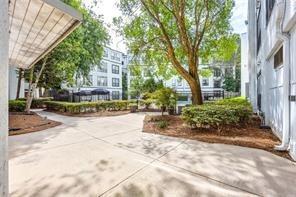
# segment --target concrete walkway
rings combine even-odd
[[[67,117],[42,111],[38,113],[51,119],[63,122],[60,126],[39,132],[9,137],[10,156],[9,171],[10,192],[11,196],[25,197],[30,196],[38,197],[75,196],[83,197],[94,196],[156,197],[231,196],[295,196],[296,192],[295,182],[296,178],[296,167],[294,163],[264,151],[260,150],[220,144],[213,144],[149,134],[141,132],[144,114],[129,114],[121,116],[97,118],[85,118]]]

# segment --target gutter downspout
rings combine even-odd
[[[275,146],[275,150],[281,151],[285,151],[289,149],[290,139],[290,103],[289,99],[290,91],[290,67],[291,59],[290,61],[291,56],[290,47],[291,43],[290,42],[290,36],[289,32],[284,32],[283,28],[284,18],[285,20],[286,6],[286,0],[280,0],[276,2],[278,7],[279,6],[278,10],[283,10],[283,13],[281,13],[281,19],[279,31],[277,31],[277,36],[281,39],[285,41],[287,43],[284,50],[285,54],[284,55],[286,60],[285,64],[283,68],[283,79],[284,77],[283,84],[283,97],[284,95],[283,104],[283,131],[282,142],[279,146]],[[285,8],[281,9],[283,5],[284,7]]]

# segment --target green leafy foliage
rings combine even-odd
[[[26,101],[18,100],[10,100],[9,103],[9,112],[24,112],[26,105]]]
[[[116,111],[127,110],[129,105],[129,101],[108,101],[92,102],[88,102],[74,103],[66,102],[50,101],[46,101],[45,103],[47,107],[47,109],[53,111],[64,112],[72,114],[85,113],[92,113],[100,111]]]
[[[45,103],[46,101],[50,101],[53,99],[50,97],[39,97],[41,98],[36,99],[38,98],[34,98],[32,101],[31,108],[35,109],[40,108],[44,108],[46,107]],[[16,100],[22,101],[26,101],[26,98],[21,98],[19,99]]]
[[[169,123],[165,120],[161,120],[156,123],[156,124],[158,128],[163,129],[167,128],[168,124]]]
[[[252,114],[252,109],[250,103],[245,99],[240,97],[238,98],[226,99],[220,100],[215,102],[207,103],[201,106],[194,106],[186,107],[182,109],[182,117],[185,122],[194,127],[203,127],[208,126],[220,130],[224,127],[228,125],[232,125],[243,124],[248,122]]]
[[[62,0],[67,4],[73,7],[81,12],[83,16],[83,20],[80,26],[76,29],[64,40],[43,58],[47,58],[47,62],[42,74],[38,83],[38,87],[43,87],[47,89],[52,88],[59,89],[62,83],[67,83],[72,86],[75,83],[77,78],[82,78],[87,79],[89,72],[93,65],[99,65],[101,58],[102,58],[104,46],[109,43],[109,37],[107,30],[104,26],[101,16],[94,13],[91,8],[84,7],[81,0]],[[43,59],[34,66],[34,75],[35,77],[40,70]],[[29,75],[27,70],[25,77],[28,81]]]
[[[165,87],[155,91],[152,95],[152,97],[155,101],[156,105],[160,107],[162,111],[162,115],[166,108],[172,107],[174,108],[176,104],[177,100],[177,95],[176,93],[173,89]]]
[[[137,0],[120,0],[119,6],[123,14],[122,18],[114,19],[114,23],[118,26],[118,30],[125,36],[129,50],[135,55],[134,60],[145,66],[154,67],[158,74],[162,76],[166,79],[170,73],[177,73],[185,79],[190,86],[192,94],[192,102],[195,104],[202,104],[201,89],[199,81],[199,73],[200,75],[199,62],[200,59],[206,60],[214,58],[218,60],[228,60],[236,49],[237,45],[235,37],[231,32],[230,20],[232,7],[234,3],[233,0],[203,0],[205,1],[193,0],[189,1],[185,0],[172,1],[162,0],[157,1],[145,0],[135,1]]]
[[[225,77],[223,83],[223,89],[225,89],[227,91],[235,92],[239,92],[240,90],[241,81],[240,76],[240,71],[241,73],[240,67],[236,67],[235,70],[235,74],[236,72],[235,76],[231,75]]]

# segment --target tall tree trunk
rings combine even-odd
[[[30,75],[29,90],[26,101],[26,107],[25,111],[28,115],[30,112],[31,106],[33,98],[34,93],[36,89],[40,78],[47,63],[47,58],[46,56],[43,60],[40,71],[38,73],[36,77],[35,82],[33,82],[34,80],[34,65],[31,69]]]
[[[30,71],[29,85],[28,90],[26,101],[26,106],[25,111],[28,115],[30,113],[31,103],[32,103],[34,90],[33,91],[34,87],[33,89],[34,83],[33,85],[34,66],[33,66]]]
[[[18,77],[18,82],[17,86],[16,99],[19,99],[20,95],[21,84],[23,76],[23,69],[21,68],[19,68],[18,73],[19,74]]]
[[[202,105],[203,103],[202,93],[200,83],[199,78],[197,75],[196,79],[190,81],[189,84],[191,90],[192,96],[192,104],[195,105]]]

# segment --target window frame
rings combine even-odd
[[[98,72],[107,73],[108,71],[108,63],[104,61],[101,61],[100,66],[98,66],[97,70]],[[103,66],[104,64],[104,68]],[[103,68],[105,69],[102,69]]]
[[[202,81],[202,86],[209,86],[209,79],[207,78],[203,78]],[[203,82],[207,81],[206,82],[206,83]]]
[[[119,100],[120,98],[120,91],[112,91],[111,96],[112,100]],[[115,99],[114,96],[114,95],[116,95]],[[117,94],[114,94],[115,93]]]
[[[277,69],[283,65],[284,55],[283,44],[276,52],[273,57],[273,65],[274,69]]]
[[[120,72],[119,71],[120,69],[118,65],[114,64],[112,64],[112,73],[115,74],[119,74]],[[117,67],[117,69],[114,69],[114,67]]]
[[[120,79],[118,78],[112,78],[112,87],[120,87]],[[118,80],[118,84],[117,82]]]
[[[97,86],[102,87],[107,87],[108,85],[108,77],[106,76],[97,76]],[[101,84],[99,84],[99,78],[102,79],[104,79],[104,82]]]

